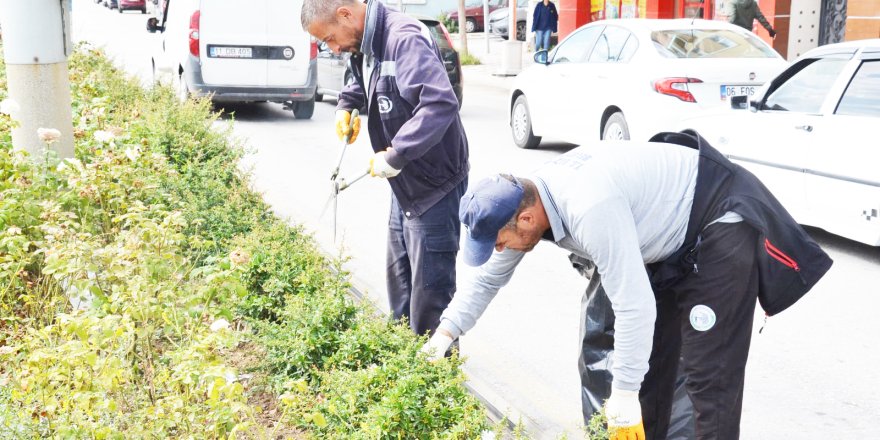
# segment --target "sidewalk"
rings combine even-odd
[[[462,66],[465,84],[475,84],[483,86],[500,88],[507,92],[513,84],[515,75],[505,76],[499,75],[502,65],[502,57],[506,40],[490,34],[488,52],[484,32],[468,34],[468,52],[480,60],[482,64]],[[521,70],[534,64],[533,57],[534,53],[528,49],[528,42],[522,42],[522,53]],[[457,50],[461,51],[459,34],[450,34],[451,38]]]

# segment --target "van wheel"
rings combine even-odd
[[[187,101],[190,96],[190,92],[187,85],[183,73],[179,77],[177,93],[178,98],[179,102],[183,103]]]
[[[606,121],[602,136],[602,140],[630,140],[630,135],[628,130],[628,126],[622,112],[616,112],[610,116],[608,120]]]
[[[292,110],[294,115],[296,119],[310,119],[313,115],[315,104],[315,98],[307,101],[294,101],[292,106]]]
[[[529,111],[525,95],[520,95],[516,100],[511,111],[511,128],[515,144],[520,148],[531,149],[537,147],[541,140],[541,136],[534,136],[532,129]]]
[[[123,9],[121,7],[117,7],[117,10],[119,14],[122,14],[123,13]]]

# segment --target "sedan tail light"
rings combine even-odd
[[[200,53],[199,45],[200,37],[199,33],[200,23],[200,11],[196,10],[191,17],[190,21],[189,32],[189,51],[193,56],[198,57]]]
[[[653,85],[656,92],[666,95],[673,96],[683,101],[687,102],[696,103],[696,99],[690,92],[688,88],[688,83],[702,83],[703,81],[695,78],[681,77],[673,77],[669,78],[662,78],[654,81]]]

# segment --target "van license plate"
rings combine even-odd
[[[210,47],[210,57],[221,58],[253,58],[253,49],[249,47]]]
[[[726,85],[720,85],[720,100],[726,100],[731,97],[738,96],[753,96],[756,90],[756,86]]]

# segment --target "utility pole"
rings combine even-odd
[[[467,41],[466,22],[465,4],[465,0],[458,0],[459,23],[460,45],[460,51],[463,55],[468,53]]]
[[[488,53],[490,52],[489,31],[490,33],[489,24],[489,17],[488,0],[483,0],[483,12],[484,28],[484,32],[486,51]],[[509,3],[513,3],[510,0]]]
[[[522,70],[522,43],[517,38],[517,31],[516,0],[511,0],[509,8],[508,40],[504,42],[501,60],[500,69],[493,74],[497,76],[515,76]]]
[[[17,103],[17,110],[11,115],[20,125],[12,130],[13,147],[28,151],[35,162],[43,159],[46,147],[56,151],[60,158],[69,158],[74,156],[74,146],[70,86],[67,59],[71,52],[71,20],[72,0],[0,0],[0,24],[3,34],[3,49],[6,66],[7,84],[9,98]],[[57,129],[61,136],[55,141],[41,140],[37,133],[40,128]]]

